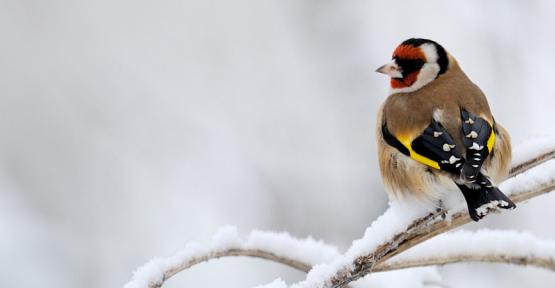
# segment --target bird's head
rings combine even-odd
[[[394,50],[391,62],[380,67],[375,71],[387,75],[391,77],[391,93],[399,93],[416,91],[437,78],[447,71],[449,64],[449,58],[444,48],[440,45],[432,40],[416,38],[411,38],[403,42]]]

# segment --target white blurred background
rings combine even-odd
[[[376,163],[374,131],[376,112],[387,93],[388,79],[371,71],[388,61],[395,46],[410,36],[434,39],[455,55],[469,76],[487,93],[497,121],[509,129],[516,144],[538,135],[555,135],[554,91],[555,63],[555,1],[312,1],[286,0],[275,1],[0,0],[0,287],[120,287],[131,277],[132,271],[152,257],[170,255],[191,240],[207,241],[219,226],[233,223],[245,234],[251,229],[284,230],[302,238],[310,235],[345,249],[387,206]],[[300,280],[304,275],[285,267],[253,259],[225,259],[204,264],[177,275],[166,287],[248,287],[282,277],[289,282]],[[553,287],[555,274],[538,269],[486,264],[459,264],[440,269],[448,287]],[[547,195],[520,206],[515,212],[490,217],[474,227],[510,228],[530,231],[539,236],[555,240],[553,225],[555,195]]]

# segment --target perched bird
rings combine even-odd
[[[452,55],[447,52],[442,46],[432,40],[412,38],[403,42],[394,50],[391,63],[379,67],[376,71],[390,76],[390,93],[380,109],[378,117],[377,136],[380,169],[384,184],[392,200],[414,199],[428,200],[438,204],[446,191],[460,190],[465,198],[470,216],[474,221],[478,221],[491,211],[499,208],[511,209],[517,206],[493,184],[503,179],[508,173],[511,156],[511,146],[509,134],[501,125],[494,120],[484,93],[468,78]]]

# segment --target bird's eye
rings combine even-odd
[[[419,59],[396,59],[396,61],[403,71],[403,74],[406,75],[418,70],[422,68],[422,67],[425,63],[423,60]]]

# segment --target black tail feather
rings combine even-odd
[[[491,211],[499,208],[506,209],[513,209],[517,207],[513,202],[488,180],[483,174],[479,174],[477,181],[469,184],[459,184],[457,185],[463,194],[468,206],[469,215],[473,221],[478,221],[487,215]]]

